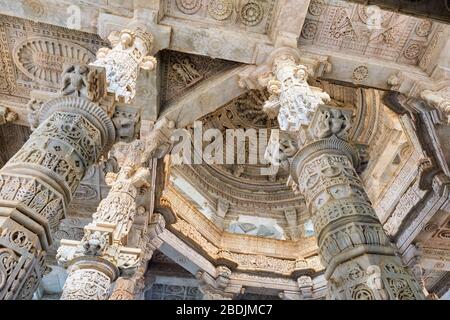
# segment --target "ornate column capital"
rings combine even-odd
[[[266,87],[271,95],[262,108],[272,118],[277,117],[281,131],[295,132],[299,131],[301,126],[309,124],[312,116],[319,105],[330,101],[330,96],[319,88],[310,86],[307,81],[309,76],[313,76],[319,65],[326,62],[319,62],[311,58],[303,59],[298,50],[290,48],[278,48],[271,53],[263,64],[257,67],[249,67],[246,71],[241,74],[240,85],[247,88]]]
[[[137,24],[133,24],[121,31],[113,31],[108,38],[114,48],[101,48],[97,53],[97,60],[90,64],[92,65],[105,68],[106,72],[107,88],[108,92],[113,93],[117,101],[128,103],[135,97],[136,91],[136,83],[140,69],[149,70],[153,70],[157,63],[154,57],[148,55],[152,49],[154,38],[152,34],[148,32],[144,26]]]

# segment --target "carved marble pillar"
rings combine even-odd
[[[150,185],[151,174],[149,168],[143,165],[142,161],[144,150],[143,142],[137,141],[130,145],[129,151],[131,154],[117,174],[109,173],[106,178],[107,183],[113,185],[107,197],[100,202],[99,206],[93,216],[93,222],[85,227],[85,233],[81,242],[75,241],[61,240],[61,245],[58,251],[57,259],[60,263],[69,265],[69,273],[68,280],[64,287],[61,299],[65,300],[69,299],[84,300],[107,299],[110,293],[109,289],[120,273],[125,273],[137,267],[142,250],[127,247],[129,234],[133,223],[137,215],[145,213],[146,209],[138,205],[138,197],[143,194]],[[89,293],[77,284],[81,282],[89,283],[92,289]],[[70,281],[73,277],[78,281]],[[99,264],[105,267],[98,268]],[[95,273],[91,272],[95,268]]]
[[[109,300],[138,300],[144,297],[143,296],[145,287],[145,274],[147,270],[148,263],[156,249],[158,249],[162,242],[158,237],[159,234],[164,231],[166,223],[165,219],[160,213],[153,213],[151,219],[149,230],[144,237],[141,245],[143,249],[139,266],[133,275],[123,276],[117,279],[114,289]]]
[[[65,87],[71,90],[61,91],[62,95],[43,104],[39,113],[39,125],[23,146],[0,171],[0,257],[0,299],[30,299],[42,276],[42,264],[45,253],[52,241],[52,233],[65,213],[80,182],[89,166],[95,162],[110,148],[115,138],[114,126],[106,112],[99,105],[96,100],[87,98],[87,93],[98,92],[101,85],[101,69],[87,67],[78,67],[66,72],[70,78]]]
[[[424,299],[420,287],[410,271],[403,264],[385,233],[365,192],[364,187],[355,169],[359,162],[358,149],[348,141],[348,132],[350,128],[351,110],[339,109],[322,105],[318,109],[305,133],[307,143],[295,154],[291,164],[291,173],[294,188],[298,189],[305,197],[306,203],[314,222],[322,262],[326,268],[325,276],[329,283],[330,299]]]
[[[137,140],[126,146],[124,151],[125,157],[119,173],[108,173],[105,179],[112,187],[106,198],[102,200],[93,216],[93,222],[85,227],[85,233],[81,242],[66,240],[62,240],[57,255],[58,262],[68,267],[69,277],[87,277],[86,282],[91,282],[91,291],[88,295],[84,289],[77,286],[80,281],[68,281],[64,287],[61,299],[89,300],[94,299],[109,299],[111,284],[120,276],[124,277],[118,283],[123,286],[112,297],[124,299],[131,296],[127,292],[131,291],[137,281],[143,281],[146,264],[152,253],[147,246],[155,232],[155,228],[148,229],[149,210],[153,209],[145,202],[149,200],[152,181],[153,158],[157,158],[165,154],[169,149],[168,140],[174,125],[166,120],[161,120],[155,127],[151,135],[145,141]],[[135,242],[133,238],[135,231],[131,232],[135,226],[138,219],[143,220],[143,228],[140,232],[141,236]],[[99,272],[94,274],[79,271],[80,269],[87,270],[95,269]],[[106,266],[100,270],[98,264]],[[161,225],[157,232],[161,232]],[[108,288],[108,294],[104,293]]]

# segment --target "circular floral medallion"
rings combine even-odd
[[[356,82],[359,82],[367,78],[368,76],[368,68],[365,66],[362,65],[355,68],[352,75],[352,79]]]
[[[314,39],[315,36],[318,28],[316,23],[309,21],[305,23],[302,29],[301,34],[303,38],[310,40]]]
[[[250,26],[254,26],[258,24],[262,21],[264,14],[264,10],[262,6],[258,3],[254,2],[249,2],[242,6],[241,11],[241,16],[242,22],[246,25]]]
[[[209,13],[214,19],[219,20],[224,20],[228,18],[231,14],[233,9],[233,2],[229,0],[211,0],[208,5],[208,11]]]
[[[192,15],[199,11],[202,5],[202,0],[176,0],[176,4],[179,10],[186,14]]]
[[[37,0],[25,0],[22,5],[25,13],[28,15],[35,17],[40,18],[44,17],[46,14],[44,5],[39,1]]]
[[[323,10],[325,5],[323,0],[312,0],[309,6],[308,11],[311,15],[318,16],[321,14]]]
[[[432,28],[432,22],[429,20],[422,20],[416,27],[415,31],[418,36],[424,37],[428,36],[431,32]]]
[[[414,59],[418,57],[421,51],[421,48],[419,44],[415,43],[413,43],[405,50],[404,55],[406,58],[410,59]]]

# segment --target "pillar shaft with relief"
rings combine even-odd
[[[325,276],[329,282],[329,295],[331,299],[399,300],[408,299],[424,299],[423,295],[417,282],[410,271],[404,267],[400,258],[396,256],[395,249],[386,235],[365,192],[364,187],[356,171],[359,162],[358,149],[348,139],[352,111],[321,105],[316,112],[306,132],[307,139],[305,144],[292,159],[291,174],[295,187],[305,196],[306,204],[313,219],[322,261],[326,268]]]
[[[71,66],[64,71],[64,86],[59,97],[44,104],[40,110],[39,125],[24,145],[0,171],[0,299],[30,299],[41,278],[45,253],[52,241],[52,234],[65,214],[75,192],[87,169],[107,151],[115,140],[114,126],[107,113],[97,102],[102,97],[102,69],[85,66]]]

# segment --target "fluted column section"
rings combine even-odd
[[[308,142],[294,156],[291,166],[291,176],[294,181],[294,187],[304,195],[308,209],[313,219],[322,261],[326,269],[325,276],[329,282],[330,299],[401,300],[406,299],[424,299],[423,295],[417,282],[410,271],[405,268],[386,235],[366,194],[362,183],[355,169],[359,164],[358,150],[347,140],[352,110],[338,109],[321,105],[317,111],[306,133]]]

